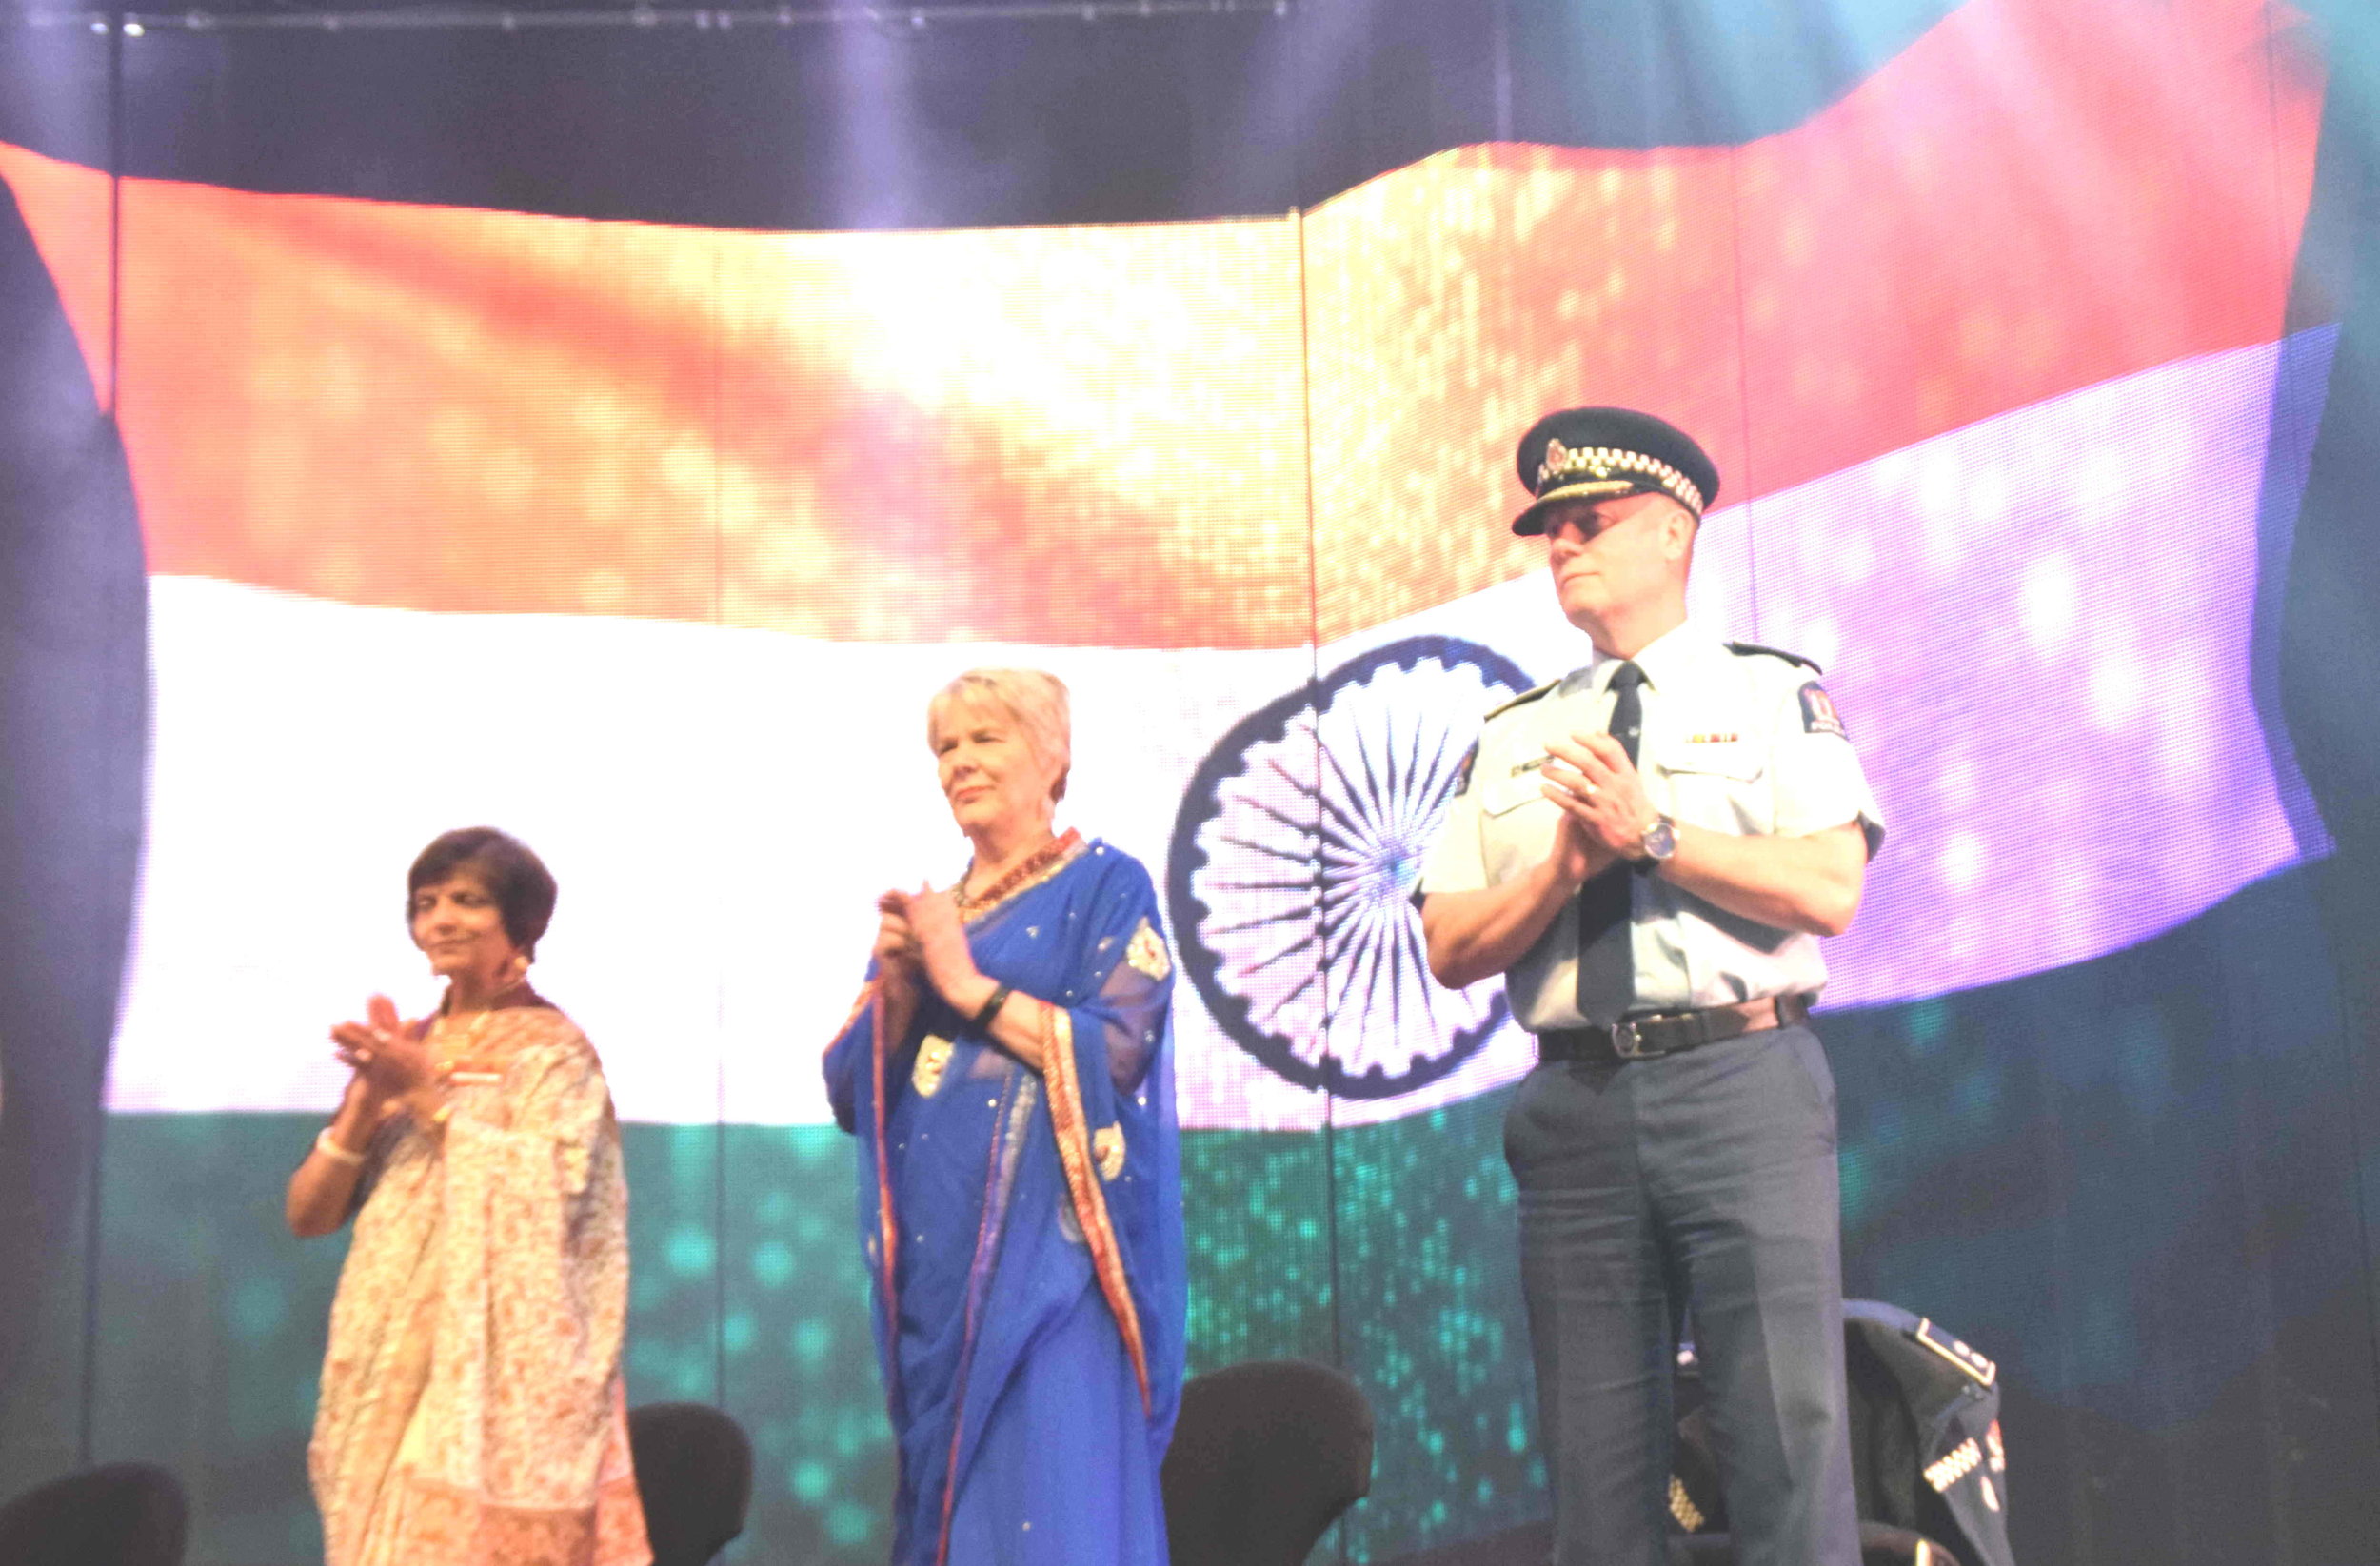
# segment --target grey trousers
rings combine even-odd
[[[1506,1113],[1505,1152],[1518,1187],[1521,1272],[1537,1378],[1540,1428],[1554,1497],[1555,1566],[1664,1566],[1676,1322],[1689,1302],[1739,1566],[1857,1566],[1859,1556],[1845,1404],[1835,1090],[1820,1043],[1805,1026],[1762,1031],[1669,1057],[1636,1061],[1543,1063],[1524,1080]]]

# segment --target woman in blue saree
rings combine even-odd
[[[873,1282],[878,1350],[899,1451],[894,1566],[1164,1566],[1167,1556],[1159,1474],[1179,1402],[1186,1300],[1169,1019],[1172,968],[1146,869],[1112,845],[1052,831],[1070,754],[1065,686],[1038,671],[980,670],[962,676],[933,699],[927,724],[943,793],[975,855],[954,888],[885,893],[869,981],[823,1066],[838,1123],[859,1138],[858,1219]]]

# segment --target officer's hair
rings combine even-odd
[[[1021,668],[977,668],[962,673],[935,694],[929,703],[927,728],[928,748],[937,748],[944,715],[957,707],[988,707],[1004,713],[1017,724],[1028,747],[1045,761],[1055,763],[1059,773],[1051,790],[1053,802],[1064,799],[1071,762],[1069,693],[1063,682],[1048,672]]]
[[[1664,498],[1669,499],[1676,512],[1684,517],[1688,524],[1687,545],[1682,561],[1682,567],[1690,573],[1698,539],[1701,520],[1693,510],[1676,498],[1665,494]]]

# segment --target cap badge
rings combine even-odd
[[[1538,470],[1537,492],[1541,500],[1557,481],[1610,481],[1617,473],[1639,475],[1686,505],[1698,517],[1704,504],[1699,488],[1675,466],[1645,454],[1610,447],[1569,448],[1557,438],[1549,439]]]

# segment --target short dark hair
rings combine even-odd
[[[498,829],[484,826],[450,830],[434,839],[414,861],[407,877],[407,920],[410,927],[413,897],[426,887],[441,884],[464,869],[475,874],[496,901],[508,940],[526,954],[533,956],[536,942],[545,932],[557,901],[557,882],[537,855],[522,842]]]

